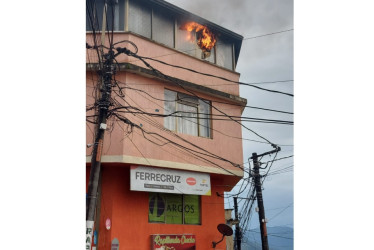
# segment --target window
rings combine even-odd
[[[161,193],[149,193],[149,222],[157,223],[176,224],[190,224],[197,225],[201,224],[200,219],[200,196],[196,195],[177,194]]]
[[[217,61],[217,65],[233,70],[233,44],[222,39],[219,43],[216,44]]]
[[[131,0],[129,3],[129,30],[133,32],[148,38],[151,38],[151,22],[152,24],[151,15],[151,7],[143,2],[141,1],[135,0]]]
[[[153,11],[152,22],[152,39],[160,43],[162,43],[172,48],[174,47],[174,20],[172,16],[170,16],[170,11],[169,13],[163,9],[154,7]]]
[[[107,3],[106,31],[130,31],[163,44],[170,47],[178,50],[197,58],[205,60],[234,71],[235,64],[233,63],[235,58],[233,42],[227,39],[229,36],[220,35],[216,45],[212,49],[209,56],[205,57],[202,51],[197,44],[195,32],[189,32],[179,28],[187,21],[193,21],[189,15],[176,17],[178,14],[173,10],[148,1],[138,0],[105,0],[86,0],[86,31],[92,31],[93,29],[99,33],[102,29],[104,3]],[[125,19],[127,23],[125,26]]]
[[[167,129],[181,133],[197,136],[206,137],[211,138],[210,105],[210,101],[202,100],[196,97],[172,91],[165,89],[165,100],[164,105],[165,115],[171,115],[164,118],[164,125]]]
[[[124,30],[124,24],[125,0],[111,0],[107,2],[107,12],[106,25],[107,23],[106,31],[112,30],[117,31]],[[93,25],[96,31],[101,31],[102,29],[103,14],[104,6],[104,0],[89,1],[87,0],[87,5],[88,5],[87,9],[86,18],[86,31],[92,31],[92,27],[90,17],[93,21]]]

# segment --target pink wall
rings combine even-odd
[[[238,82],[240,74],[200,59],[193,57],[174,49],[158,44],[146,38],[141,38],[134,34],[123,32],[119,33],[116,33],[114,37],[114,42],[125,40],[133,41],[139,49],[138,55],[153,58],[171,64],[186,67],[201,72],[219,76]],[[151,65],[165,74],[187,81],[205,86],[235,95],[239,95],[239,88],[237,84],[214,78],[193,73],[180,69],[173,68],[153,61],[147,61]],[[117,62],[128,62],[146,68],[144,64],[134,57],[129,57],[125,55],[117,57]],[[86,61],[89,62],[95,62],[95,58],[97,58],[97,53],[93,50],[88,50]],[[87,33],[86,38],[88,43],[91,45],[93,44],[92,34]],[[127,43],[122,43],[117,46],[125,47],[133,51],[134,51],[133,47]]]
[[[177,150],[169,144],[161,147],[146,140],[139,129],[134,128],[130,136],[126,136],[127,126],[122,123],[115,123],[110,119],[108,123],[108,129],[105,136],[103,155],[109,155],[113,156],[124,155],[190,164],[216,167],[211,164],[201,160],[196,157]],[[239,164],[243,163],[242,141],[233,137],[241,138],[241,126],[231,121],[212,121],[212,138],[206,138],[182,134],[177,135],[219,156]],[[132,34],[120,33],[115,35],[115,41],[126,39],[133,41],[139,48],[138,54],[159,59],[170,63],[192,68],[201,71],[235,80],[239,80],[239,74],[222,68],[215,65],[151,42],[147,39],[142,39]],[[133,73],[118,72],[116,78],[121,86],[126,86],[142,90],[159,99],[164,99],[164,88],[189,94],[179,87],[154,79],[147,78]],[[238,95],[239,89],[237,84],[232,85],[208,86],[214,84],[229,84],[225,81],[219,80],[168,67],[163,65],[154,65],[168,75],[232,94]],[[157,108],[162,115],[164,105],[162,101],[153,99],[145,94],[124,88],[125,99],[131,106],[138,107],[147,112],[156,113]],[[157,133],[186,147],[191,147],[186,143],[151,125],[138,115],[126,114],[127,118],[147,131]],[[203,94],[197,94],[201,97],[212,101],[214,106],[232,116],[241,116],[241,108],[233,105],[218,103],[214,101],[225,101]],[[93,87],[96,83],[96,75],[87,71],[87,102],[92,103]],[[229,163],[210,158],[209,159],[227,170],[238,170]],[[88,125],[86,130],[87,136],[87,143],[93,143],[94,125]],[[134,64],[141,64],[126,56],[117,57],[119,63],[129,61]],[[148,119],[163,126],[163,117],[148,117]],[[97,56],[92,50],[87,55],[87,62],[93,62]],[[113,97],[125,106],[129,106],[112,92]],[[92,36],[87,33],[87,43],[92,44]],[[88,148],[86,154],[91,155],[92,148]],[[212,109],[212,114],[221,114],[217,111]],[[166,54],[173,54],[165,57],[157,57]],[[201,171],[210,171],[205,168]],[[122,44],[131,48],[128,44]]]
[[[142,136],[140,129],[134,128],[133,132],[130,137],[125,137],[125,133],[127,126],[120,123],[113,124],[109,121],[109,129],[106,133],[103,154],[106,155],[128,155],[170,161],[200,165],[208,165],[195,157],[186,157],[185,152],[178,152],[170,145],[161,147],[151,143]],[[242,163],[242,141],[233,137],[241,138],[241,128],[239,124],[227,121],[213,121],[212,126],[212,139],[182,134],[177,135],[196,145],[224,158],[240,164]],[[164,99],[164,88],[183,92],[182,90],[170,85],[167,86],[156,80],[146,78],[130,73],[119,73],[116,77],[117,80],[126,84],[126,86],[142,90],[154,97],[160,99]],[[125,106],[132,106],[140,108],[147,112],[158,113],[154,110],[158,109],[160,114],[164,113],[163,109],[164,105],[162,101],[156,100],[143,93],[128,89],[124,89],[125,99],[129,104],[117,97],[116,99]],[[190,145],[156,128],[142,119],[137,115],[127,114],[126,117],[137,125],[141,124],[143,129],[148,131],[157,133],[184,146],[192,147]],[[201,94],[200,97],[212,100],[214,106],[230,115],[237,116],[242,115],[239,107],[231,105],[218,103],[214,103],[218,99]],[[236,169],[230,164],[214,159],[210,160],[228,169]],[[164,122],[162,117],[147,117],[149,119],[163,127]],[[92,143],[93,139],[92,136],[93,126],[89,126],[92,128],[87,130],[88,143]],[[221,114],[213,109],[211,114]],[[90,154],[91,148],[87,150],[87,154]],[[151,135],[146,137],[152,138]],[[93,88],[88,88],[88,91]]]

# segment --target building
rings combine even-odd
[[[229,191],[243,176],[243,171],[237,165],[243,163],[243,157],[240,124],[230,121],[226,115],[239,118],[247,101],[239,96],[239,86],[234,82],[239,80],[239,74],[235,70],[243,37],[218,25],[161,0],[115,0],[108,3],[107,24],[109,30],[113,29],[113,42],[134,52],[136,44],[138,55],[162,61],[145,60],[159,71],[153,71],[137,58],[123,54],[117,57],[115,84],[112,93],[112,103],[124,107],[115,111],[136,126],[121,122],[114,115],[108,119],[101,160],[101,172],[92,249],[115,249],[119,245],[120,249],[212,249],[212,242],[221,240],[222,236],[217,229],[217,224],[225,224],[224,200],[219,194]],[[100,42],[104,0],[87,1],[87,43],[91,45]],[[98,50],[87,50],[87,107],[93,104],[98,93],[96,86],[99,79],[97,72],[98,64]],[[202,44],[203,31],[197,27],[206,27],[217,43],[210,48]],[[87,122],[87,144],[93,144],[95,127]],[[233,82],[169,66],[174,65],[228,79]],[[90,174],[92,147],[87,149],[87,184]],[[96,31],[92,31],[90,23],[94,19],[98,21]],[[104,46],[109,47],[110,32],[106,32]],[[217,245],[215,249],[226,249],[225,240]],[[94,109],[88,112],[89,117],[95,114]]]

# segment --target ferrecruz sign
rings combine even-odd
[[[177,170],[165,169],[149,167],[139,166],[131,166],[130,183],[131,183],[130,188],[131,190],[152,192],[173,193],[193,194],[200,195],[211,195],[210,175],[205,173],[201,173]]]
[[[184,234],[182,235],[152,235],[151,240],[151,249],[154,250],[195,250],[196,248],[196,240],[195,235]]]

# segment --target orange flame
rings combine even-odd
[[[216,40],[215,36],[206,26],[199,24],[195,22],[188,22],[186,23],[179,28],[182,30],[186,30],[190,32],[195,31],[197,35],[197,43],[200,48],[204,51],[210,52],[211,50],[214,46],[216,42]]]

